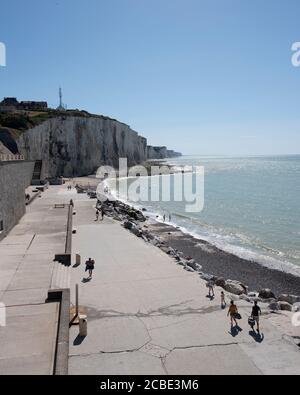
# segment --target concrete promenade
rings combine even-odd
[[[26,210],[26,214],[19,223],[0,244],[0,302],[6,305],[6,326],[0,326],[0,374],[52,374],[57,330],[58,310],[58,303],[45,303],[48,291],[53,286],[53,274],[57,272],[56,268],[60,269],[61,264],[53,262],[54,256],[57,252],[64,251],[66,233],[67,209],[54,209],[54,203],[68,203],[69,197],[62,192],[62,187],[51,187],[41,197],[36,199]]]
[[[291,326],[290,313],[281,313],[277,315],[265,315],[262,319],[262,338],[255,338],[249,331],[247,319],[252,307],[246,301],[237,301],[243,317],[240,325],[243,331],[231,332],[226,312],[221,310],[218,290],[216,299],[212,302],[206,297],[207,289],[203,280],[195,273],[187,272],[159,249],[148,244],[132,235],[117,223],[107,218],[103,222],[95,223],[94,200],[67,190],[65,185],[51,187],[31,204],[22,220],[0,244],[0,302],[6,306],[6,327],[0,321],[0,374],[53,374],[53,368],[59,306],[55,303],[45,304],[49,289],[69,287],[71,274],[71,294],[73,305],[75,301],[74,289],[77,282],[80,287],[80,304],[86,309],[88,317],[88,336],[83,339],[78,336],[78,326],[73,326],[70,331],[69,374],[229,374],[300,374],[300,349],[284,334],[288,333],[300,337],[299,329]],[[67,220],[67,208],[53,208],[56,203],[68,203],[71,198],[75,203],[74,227],[78,231],[73,237],[73,255],[79,253],[82,257],[82,264],[76,267],[67,268],[53,261],[54,255],[64,251]],[[89,257],[96,259],[96,269],[92,281],[86,281],[87,275],[84,271],[84,260]]]
[[[256,337],[251,334],[247,319],[251,311],[251,305],[244,301],[237,301],[243,319],[240,324],[242,331],[231,331],[229,320],[226,316],[227,312],[220,309],[219,289],[215,300],[211,301],[206,297],[207,289],[203,280],[195,273],[186,272],[165,254],[158,249],[135,237],[118,224],[106,218],[104,222],[94,223],[95,211],[92,206],[92,201],[77,201],[74,195],[77,214],[75,220],[76,234],[73,239],[73,253],[79,253],[82,257],[82,265],[72,269],[72,299],[74,304],[74,286],[78,282],[80,289],[80,304],[87,309],[88,321],[88,335],[85,339],[78,336],[78,327],[71,327],[70,343],[69,374],[148,374],[152,375],[165,374],[242,374],[253,375],[270,374],[275,375],[300,374],[300,351],[294,343],[284,336],[284,332],[291,330],[290,316],[284,314],[279,316],[265,315],[261,321],[263,334],[261,338]],[[96,266],[93,279],[89,282],[85,280],[84,261],[89,257],[95,258]]]

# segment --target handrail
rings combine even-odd
[[[16,154],[18,155],[10,154],[0,154],[0,161],[6,162],[7,161],[23,161],[25,160],[24,155],[22,155]]]

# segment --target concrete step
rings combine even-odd
[[[60,263],[56,262],[55,261],[52,277],[51,285],[51,289],[63,289],[70,288],[71,272],[71,267],[65,266]]]

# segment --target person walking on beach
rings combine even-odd
[[[225,295],[223,291],[221,293],[221,308],[224,309],[225,309],[226,306]]]
[[[98,209],[96,209],[96,217],[95,221],[98,222],[99,218],[99,214],[100,214]]]
[[[230,305],[227,316],[230,316],[231,321],[231,325],[233,328],[233,321],[237,327],[238,326],[236,318],[238,313],[238,309],[233,300],[232,300],[230,304]]]
[[[86,267],[85,272],[89,271],[87,272],[89,273],[89,277],[91,280],[93,273],[93,271],[95,267],[95,261],[93,259],[89,258],[86,262]]]
[[[258,335],[260,332],[260,321],[261,309],[258,305],[258,303],[256,300],[252,309],[252,314],[251,314],[254,321],[255,321],[257,325],[257,329]]]
[[[166,215],[164,213],[163,218],[163,222],[167,221],[166,220]]]

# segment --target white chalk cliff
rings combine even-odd
[[[108,165],[117,166],[120,157],[124,157],[128,159],[128,165],[130,166],[144,162],[147,158],[147,140],[140,136],[127,125],[108,118],[97,116],[79,117],[81,116],[59,116],[48,120],[37,126],[24,132],[17,141],[18,146],[20,153],[25,155],[26,159],[31,160],[43,160],[43,178],[51,178],[62,176],[67,177],[88,175],[96,171],[99,166],[104,165]]]

